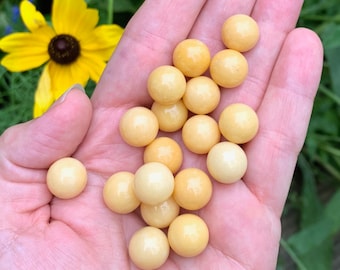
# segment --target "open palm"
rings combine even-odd
[[[303,1],[269,0],[248,0],[244,1],[222,0],[170,0],[154,1],[148,0],[130,22],[120,43],[108,65],[90,102],[84,93],[76,90],[70,91],[64,99],[59,101],[41,118],[8,129],[0,138],[0,200],[1,204],[0,237],[0,268],[7,269],[135,269],[128,257],[127,247],[130,237],[136,230],[144,225],[137,213],[125,215],[115,214],[105,207],[102,197],[102,189],[107,178],[115,172],[122,170],[134,172],[142,163],[143,150],[128,146],[122,140],[118,131],[119,119],[127,109],[137,105],[149,106],[151,102],[146,90],[147,76],[153,68],[165,64],[171,64],[171,55],[176,44],[187,37],[198,38],[208,45],[212,54],[223,48],[220,38],[221,25],[226,18],[235,13],[250,14],[259,24],[261,35],[258,45],[245,55],[249,63],[249,74],[247,79],[240,87],[230,90],[222,89],[221,104],[213,115],[217,116],[226,105],[235,102],[244,102],[256,109],[260,120],[259,132],[255,139],[244,147],[249,163],[247,173],[241,181],[230,185],[223,185],[214,181],[213,197],[207,206],[197,213],[207,222],[210,233],[209,245],[203,253],[193,258],[182,258],[172,253],[161,269],[275,269],[280,237],[280,217],[287,195],[298,155],[304,141],[314,98],[320,77],[322,61],[322,47],[317,36],[307,29],[294,29]],[[69,200],[60,200],[52,197],[45,184],[46,171],[50,164],[57,159],[71,154],[86,165],[89,177],[88,186],[79,197]],[[199,167],[205,170],[205,157],[193,154],[185,150],[183,167]],[[182,145],[180,133],[166,135],[172,136]]]

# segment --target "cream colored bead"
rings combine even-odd
[[[168,227],[171,222],[178,216],[180,209],[179,205],[176,202],[173,198],[174,197],[170,197],[170,198],[163,202],[159,204],[155,205],[149,205],[142,203],[140,207],[141,214],[143,219],[148,225],[159,228],[164,228]]]
[[[212,146],[219,142],[220,138],[220,133],[217,122],[211,117],[207,115],[194,115],[186,121],[182,129],[182,138],[185,145],[189,150],[197,154],[204,154],[208,153]]]
[[[187,39],[180,42],[175,48],[173,54],[173,64],[180,70],[181,70],[184,75],[188,77],[194,77],[202,75],[208,68],[210,63],[210,53],[209,49],[202,41],[195,39]]]
[[[254,19],[249,16],[245,14],[235,14],[227,19],[224,23],[222,27],[222,40],[226,47],[232,49],[236,50],[240,52],[244,52],[248,51],[254,47],[257,43],[259,39],[260,34],[259,32],[259,28],[257,23]]]
[[[149,109],[144,107],[138,106],[139,107],[134,107],[126,111],[122,117],[119,124],[119,128],[120,134],[124,141],[128,144],[132,146],[138,147],[142,147],[147,145],[153,141],[156,137],[159,130],[159,126],[157,118],[153,112]]]
[[[103,189],[103,198],[105,203],[108,208],[117,213],[124,214],[130,213],[136,209],[140,205],[140,201],[136,196],[134,192],[134,174],[130,172],[125,171],[121,171],[112,175],[106,182]]]
[[[182,214],[175,218],[169,227],[168,232],[168,238],[170,246],[174,251],[177,254],[184,257],[193,257],[198,255],[204,251],[208,243],[209,239],[209,231],[207,226],[203,219],[196,215],[192,214]]]
[[[158,67],[152,71],[148,78],[147,86],[148,92],[152,99],[157,102],[164,105],[168,105],[173,104],[180,100],[184,94],[186,85],[186,81],[185,77],[181,71],[173,66],[168,65],[164,65]]]
[[[183,101],[188,110],[196,114],[207,114],[211,112],[218,106],[220,99],[220,91],[219,87],[211,78],[204,76],[201,76],[190,79],[187,83],[187,85],[185,93],[183,97]]]
[[[189,210],[196,210],[200,209],[206,205],[209,201],[212,195],[212,184],[210,179],[208,175],[203,171],[197,168],[187,168],[180,171],[175,177],[175,185],[174,189],[173,196],[176,202],[183,208]]]
[[[174,177],[172,173],[169,168],[165,165],[161,163],[157,162],[150,162],[143,165],[135,171],[134,186],[135,194],[141,202],[151,205],[156,205],[168,199],[172,195],[174,187]]]
[[[237,181],[241,179],[244,175],[246,171],[247,167],[247,157],[245,153],[242,148],[238,145],[234,143],[230,142],[220,142],[211,148],[207,156],[207,167],[209,172],[217,181],[222,183],[229,184]]]
[[[171,105],[163,105],[156,102],[154,102],[151,108],[152,111],[156,116],[158,120],[159,124],[159,128],[161,131],[170,132],[174,132],[180,130],[183,126],[188,117],[188,110],[185,106],[182,100],[180,100],[175,103]]]
[[[61,199],[69,199],[73,198],[77,196],[85,189],[87,182],[87,174],[85,166],[78,160],[74,158],[70,157],[66,157],[58,160],[53,163],[50,167],[47,173],[46,179],[48,188],[51,193],[55,196]]]
[[[229,141],[239,144],[243,144],[248,142],[254,138],[258,131],[259,125],[259,121],[256,112],[249,106],[245,104],[239,103],[235,103],[228,106],[224,109],[220,115],[218,123],[221,132],[224,137]]]
[[[210,73],[212,78],[216,83],[222,87],[227,88],[233,88],[238,86],[242,84],[246,77],[248,73],[248,63],[245,57],[239,52],[235,50],[230,49],[226,49],[218,52],[214,55],[211,61],[210,69]]]
[[[169,255],[170,249],[168,241],[166,235],[159,229],[151,226],[147,226],[140,229],[134,233],[130,240],[128,250],[129,256],[133,263],[138,267],[143,270],[150,270],[157,269],[163,265],[166,261]]]
[[[183,159],[183,155],[182,150],[178,143],[174,140],[168,137],[158,137],[151,143],[145,148],[144,153],[143,160],[144,158],[144,163],[153,162],[158,162],[162,163],[168,167],[173,173],[177,172],[180,167],[181,167]]]

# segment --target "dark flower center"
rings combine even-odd
[[[52,38],[48,46],[48,52],[52,60],[59,64],[69,64],[73,62],[77,59],[80,54],[80,46],[78,40],[76,40],[73,36],[65,34],[55,36],[53,39]]]

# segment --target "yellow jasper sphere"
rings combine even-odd
[[[236,103],[228,106],[224,109],[220,115],[218,123],[220,130],[222,134],[228,141],[233,142],[238,144],[242,144],[248,142],[254,138],[258,131],[259,126],[259,122],[258,117],[255,111],[249,106],[245,104],[240,103]]]
[[[210,63],[210,52],[208,47],[202,41],[195,39],[187,39],[180,42],[175,48],[173,54],[173,62],[174,66],[181,70],[184,75],[188,77],[194,77],[202,75],[208,68]]]
[[[243,149],[238,145],[234,143],[230,142],[220,142],[211,148],[207,156],[207,167],[209,172],[214,179],[221,183],[229,184],[237,181],[241,179],[245,173],[247,168],[247,157]]]
[[[140,229],[134,233],[129,242],[128,250],[129,256],[131,260],[135,265],[141,269],[146,270],[158,269],[160,267],[165,263],[169,255],[170,249],[167,237],[164,232],[157,228],[151,226],[147,226]]]
[[[248,51],[254,47],[257,43],[259,39],[260,34],[259,32],[259,28],[257,23],[254,19],[247,15],[243,14],[237,14],[228,18],[223,24],[221,34],[223,43],[227,48],[236,50],[240,52],[244,52]]]
[[[170,198],[163,202],[159,204],[155,205],[149,205],[142,203],[140,207],[141,214],[143,219],[148,225],[159,228],[164,228],[168,227],[170,223],[174,220],[174,218],[178,216],[180,209],[179,205],[176,202],[173,198],[174,197],[170,197]]]
[[[175,177],[175,186],[173,196],[176,202],[183,208],[189,210],[196,210],[200,209],[206,205],[209,201],[212,195],[212,184],[210,179],[208,175],[203,171],[197,168],[187,168],[180,171]]]
[[[158,137],[145,148],[144,153],[143,160],[144,158],[144,163],[153,162],[158,162],[162,163],[168,167],[173,173],[177,172],[180,167],[181,167],[183,159],[183,155],[182,150],[178,143],[174,140],[168,137]]]
[[[222,87],[227,88],[233,88],[242,84],[246,77],[248,73],[248,63],[245,57],[239,52],[235,50],[230,49],[226,49],[218,52],[214,55],[211,61],[210,70],[210,74],[212,78],[216,83]]]
[[[78,160],[74,158],[70,157],[66,157],[58,160],[53,163],[48,170],[46,178],[48,190],[55,196],[61,199],[69,199],[73,198],[77,196],[85,189],[87,182],[87,174],[85,166]]]
[[[207,115],[194,115],[186,121],[182,129],[182,138],[185,145],[188,149],[194,153],[199,154],[204,154],[208,153],[211,148],[217,143],[219,142],[220,138],[220,132],[218,127],[218,123],[211,117]]]
[[[138,147],[142,147],[147,145],[153,141],[156,137],[159,130],[159,126],[157,118],[151,110],[147,108],[138,106],[139,107],[134,107],[126,111],[122,117],[119,124],[119,128],[120,134],[124,141],[128,144],[132,146]]]
[[[209,231],[207,226],[203,219],[198,216],[194,214],[182,214],[175,218],[169,227],[168,232],[168,238],[170,246],[175,253],[181,256],[186,257],[193,257],[198,255],[203,252],[207,245],[209,240]]]
[[[211,112],[218,106],[220,99],[220,89],[218,85],[210,78],[205,76],[201,76],[190,79],[187,83],[186,90],[183,99],[184,104],[187,108],[187,109],[196,114],[207,114]]]
[[[157,102],[161,104],[168,105],[173,104],[180,100],[184,94],[186,85],[186,80],[184,74],[180,70],[173,66],[168,65],[164,65],[158,67],[151,72],[148,78],[147,85],[148,92],[152,99]]]
[[[134,174],[126,171],[122,171],[114,174],[107,180],[104,186],[103,191],[103,196],[104,202],[109,209],[117,213],[121,214],[125,214],[129,213],[133,211],[140,205],[140,201],[136,196],[134,192]]]
[[[185,106],[182,100],[180,100],[175,103],[170,105],[163,105],[156,102],[154,102],[151,108],[152,111],[156,116],[158,120],[159,124],[159,128],[161,131],[170,132],[174,132],[182,128],[188,117],[188,110]]]
[[[161,163],[157,162],[149,162],[139,167],[135,173],[134,183],[134,187],[135,193],[139,200],[145,204],[154,205],[158,204],[165,201],[172,195],[174,187],[174,177],[172,173],[169,168],[165,165]]]

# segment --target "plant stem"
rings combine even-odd
[[[113,22],[113,18],[114,20],[113,16],[114,6],[114,0],[108,0],[108,7],[107,22],[108,24],[112,24]]]

